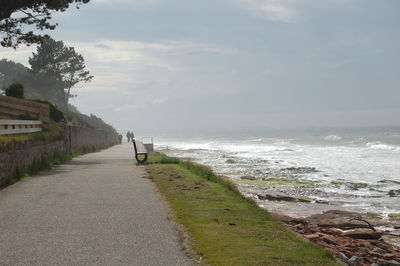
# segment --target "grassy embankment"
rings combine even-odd
[[[216,175],[207,167],[173,158],[157,153],[150,156],[149,174],[168,201],[175,214],[176,222],[183,225],[189,236],[189,244],[196,255],[203,258],[203,263],[214,265],[338,265],[332,255],[311,243],[302,239],[287,229],[267,212],[259,208],[253,201],[242,196],[233,184]]]

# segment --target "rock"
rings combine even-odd
[[[392,197],[400,197],[400,189],[396,190],[390,190],[388,193],[389,196]]]
[[[225,163],[234,164],[237,162],[231,159],[229,159],[225,161]]]
[[[261,200],[279,201],[285,201],[292,202],[297,201],[297,199],[289,196],[281,195],[277,194],[273,195],[272,194],[260,195],[258,193],[257,197]]]
[[[289,171],[297,173],[305,174],[306,173],[313,173],[320,172],[313,167],[287,167],[289,168],[280,169],[283,171]]]
[[[373,263],[369,266],[380,266],[380,265],[376,263]]]
[[[350,264],[351,265],[360,265],[361,263],[361,258],[356,256],[352,256],[348,261]]]
[[[349,230],[359,228],[369,228],[369,226],[365,224],[356,223],[348,222],[339,223],[335,222],[333,223],[329,221],[323,220],[321,220],[318,224],[319,227],[324,228],[339,228],[343,230]]]
[[[320,231],[326,234],[328,234],[336,236],[340,236],[344,233],[339,229],[335,228],[320,228]]]
[[[388,253],[389,254],[383,254],[381,257],[386,260],[392,260],[396,257],[392,254]]]
[[[322,238],[326,243],[331,244],[338,246],[342,246],[348,242],[343,238],[339,238],[334,236],[328,235],[324,235]]]
[[[386,253],[388,252],[380,248],[376,247],[372,250],[372,251],[376,253],[381,254],[381,255]]]
[[[307,235],[304,235],[304,237],[310,240],[314,240],[319,238],[319,235],[317,234],[311,234]]]
[[[340,252],[338,255],[339,258],[344,261],[348,261],[349,259],[344,253]]]
[[[400,265],[400,262],[399,262],[395,260],[391,260],[387,262],[390,263],[388,264],[392,266],[399,265]]]
[[[358,230],[360,231],[352,231],[343,233],[343,236],[349,237],[355,239],[375,239],[377,240],[381,238],[382,234],[383,233],[372,231],[362,231]]]
[[[240,179],[243,180],[255,180],[257,179],[253,176],[241,176]]]
[[[304,219],[300,218],[296,218],[280,214],[275,214],[275,217],[283,222],[287,224],[291,224],[295,225],[300,224],[304,225],[308,225],[308,222]]]

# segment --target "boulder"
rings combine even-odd
[[[240,179],[245,180],[255,180],[257,179],[253,176],[241,176]]]
[[[389,196],[392,197],[400,197],[400,189],[396,190],[390,190],[388,193]]]
[[[348,261],[349,259],[344,253],[340,252],[338,255],[339,258],[344,261]]]
[[[381,238],[382,234],[382,233],[374,231],[360,230],[356,231],[352,231],[343,233],[343,236],[349,237],[355,239],[373,239],[377,240]]]
[[[310,240],[314,240],[319,238],[319,235],[317,234],[311,234],[307,235],[304,235],[304,237]]]
[[[271,194],[259,195],[259,194],[257,195],[258,199],[262,200],[279,201],[285,201],[292,202],[297,201],[297,199],[289,196],[276,194]]]
[[[350,265],[360,265],[361,263],[361,258],[357,256],[352,256],[348,261]]]

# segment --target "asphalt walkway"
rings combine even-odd
[[[76,158],[69,163],[17,183],[0,191],[0,265],[190,265],[194,264],[185,256],[179,243],[179,235],[167,218],[167,211],[154,189],[154,185],[144,178],[144,169],[135,165],[132,145],[122,144],[98,153],[92,153]]]

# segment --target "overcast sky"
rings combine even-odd
[[[79,96],[71,102],[83,112],[96,114],[122,131],[127,129],[155,131],[206,128],[272,128],[400,125],[400,0],[183,0],[93,0],[90,4],[54,16],[54,20],[60,24],[57,30],[51,33],[52,37],[76,48],[84,57],[89,69],[95,77],[91,83],[78,86],[74,91]],[[0,56],[26,64],[34,47],[15,50],[0,48]]]

